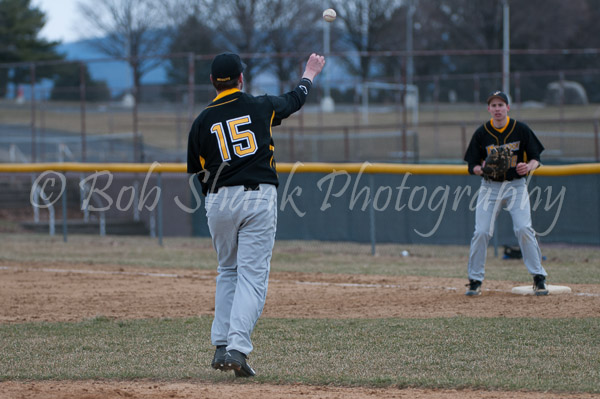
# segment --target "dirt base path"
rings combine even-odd
[[[544,297],[513,295],[510,290],[518,283],[505,281],[486,281],[481,297],[471,298],[464,296],[464,279],[401,276],[335,275],[273,272],[270,279],[268,296],[263,317],[314,318],[378,318],[387,317],[420,318],[464,316],[561,318],[586,317],[600,317],[600,285],[570,285],[574,293]],[[0,266],[0,323],[9,323],[35,321],[76,321],[100,316],[123,319],[174,317],[191,317],[201,315],[212,315],[214,310],[215,271],[126,269],[108,266],[70,265],[43,266],[6,264]]]
[[[544,297],[513,295],[510,289],[518,283],[503,281],[486,281],[482,297],[470,298],[464,297],[465,281],[461,279],[392,276],[339,275],[272,272],[270,281],[268,297],[262,317],[317,318],[377,318],[386,317],[421,318],[463,316],[562,318],[573,317],[600,317],[600,285],[570,285],[574,293]],[[188,317],[213,314],[216,273],[212,271],[127,269],[115,266],[11,264],[0,264],[0,323],[15,323],[35,321],[76,321],[101,316],[122,319],[172,317]],[[390,388],[382,389],[323,387],[293,385],[270,385],[251,383],[227,384],[143,382],[135,381],[79,381],[15,382],[0,382],[0,398],[40,398],[164,398],[221,397],[224,390],[232,397],[269,399],[274,398],[365,398],[377,397],[400,398],[508,398],[517,396],[521,398],[547,398],[543,393],[399,389]],[[556,395],[552,397],[583,398],[594,397],[589,395]]]
[[[8,382],[0,383],[0,394],[3,398],[36,399],[121,399],[125,398],[148,399],[182,398],[207,399],[235,398],[252,399],[298,399],[364,399],[378,398],[411,399],[505,399],[513,398],[526,399],[546,399],[550,397],[548,393],[534,392],[509,392],[470,390],[429,390],[408,388],[404,389],[388,388],[369,388],[355,387],[351,388],[341,387],[294,385],[275,385],[251,383],[218,384],[194,383],[163,383],[136,381],[132,382],[58,381],[33,383]],[[595,397],[589,394],[551,394],[552,399],[590,399]]]

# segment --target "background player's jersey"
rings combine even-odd
[[[199,176],[204,194],[223,186],[270,184],[278,185],[274,155],[274,145],[271,128],[301,108],[305,101],[312,84],[309,79],[302,79],[294,90],[280,96],[263,95],[255,97],[235,89],[228,90],[221,93],[214,100],[196,119],[191,128],[188,139],[188,156],[187,169],[188,173],[205,172]]]
[[[532,159],[540,160],[540,156],[544,149],[543,146],[534,133],[525,123],[519,122],[511,118],[507,118],[508,120],[505,128],[499,130],[493,127],[491,120],[482,125],[476,130],[466,151],[464,159],[468,164],[468,169],[470,174],[474,174],[473,169],[476,165],[481,165],[493,147],[509,147],[512,151],[511,167],[500,180],[511,180],[523,177],[516,172],[516,165],[521,162],[527,162]]]

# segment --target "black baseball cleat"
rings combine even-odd
[[[549,292],[546,284],[546,280],[545,276],[541,275],[535,275],[533,278],[533,290],[535,295],[538,296],[544,296],[549,294]]]
[[[225,363],[223,370],[234,370],[235,376],[238,377],[250,377],[255,376],[255,372],[246,361],[246,355],[236,350],[231,350],[226,352]]]
[[[465,293],[466,296],[474,296],[481,295],[481,288],[482,282],[477,280],[474,280],[470,279],[468,284],[466,286],[468,287],[466,292]]]
[[[226,352],[226,345],[219,345],[218,347],[217,345],[215,352],[211,365],[212,368],[218,370],[224,370],[224,368],[227,350]]]

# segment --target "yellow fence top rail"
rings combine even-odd
[[[467,165],[448,165],[438,164],[434,165],[412,164],[366,163],[279,163],[276,170],[280,173],[330,173],[336,171],[345,171],[351,174],[355,173],[384,174],[403,174],[408,173],[418,175],[468,175]],[[102,171],[126,173],[187,173],[187,167],[185,163],[77,163],[73,162],[63,163],[30,163],[26,164],[20,163],[6,163],[0,164],[0,173],[29,173],[50,171],[63,172],[89,172],[93,173]],[[541,176],[560,176],[590,174],[600,174],[600,163],[587,163],[583,164],[561,165],[545,165],[536,170],[535,174]]]

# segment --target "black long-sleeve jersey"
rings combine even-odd
[[[542,144],[532,130],[524,123],[508,118],[507,123],[503,129],[498,129],[494,128],[491,120],[480,126],[474,133],[465,154],[464,159],[468,164],[468,169],[470,174],[474,174],[473,169],[476,165],[481,165],[493,147],[509,147],[512,151],[511,167],[500,180],[511,180],[523,177],[516,172],[516,165],[521,162],[527,162],[532,159],[536,159],[540,163],[540,156],[544,149]]]
[[[187,169],[188,173],[203,173],[198,175],[204,194],[224,186],[269,184],[278,185],[278,180],[274,155],[274,142],[272,136],[272,127],[281,124],[281,121],[300,109],[304,104],[313,82],[304,77],[293,90],[280,96],[264,95],[255,97],[235,89],[228,90],[221,93],[200,114],[195,120],[189,133]]]

